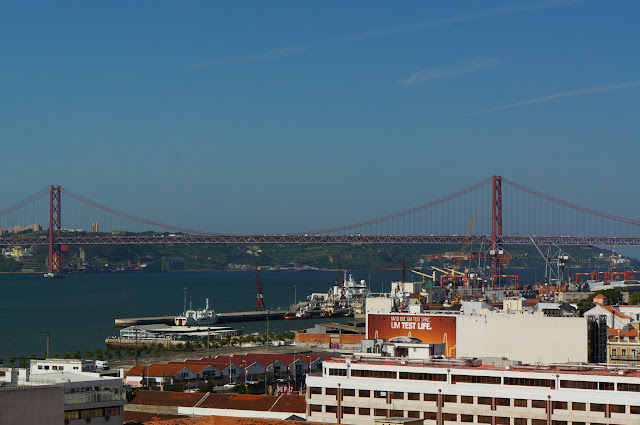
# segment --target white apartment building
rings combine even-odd
[[[626,367],[614,368],[603,365],[584,364],[511,366],[497,367],[484,365],[478,360],[437,360],[362,356],[355,355],[325,360],[322,373],[307,375],[307,421],[364,425],[385,418],[423,419],[426,425],[473,424],[504,425],[596,425],[606,424],[627,425],[640,423],[640,372]]]

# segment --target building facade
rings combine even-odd
[[[537,366],[512,366],[496,367],[484,365],[477,361],[419,360],[392,358],[369,358],[352,356],[325,360],[322,373],[307,375],[307,417],[308,421],[365,425],[385,417],[423,419],[426,425],[467,424],[512,425],[570,425],[603,424],[630,425],[640,423],[640,373],[624,368],[618,370],[595,365]]]

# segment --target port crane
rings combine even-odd
[[[432,289],[435,284],[436,280],[436,273],[435,269],[431,275],[415,270],[411,270],[412,272],[422,276],[422,286],[427,286],[429,289],[429,303],[433,303],[433,293]],[[432,280],[432,283],[426,283],[425,278],[428,278]]]

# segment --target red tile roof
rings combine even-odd
[[[212,393],[197,407],[206,408],[231,409],[243,410],[266,411],[301,413],[305,413],[306,409],[306,404],[304,396],[296,395],[285,395],[281,396],[261,395],[237,394],[220,394]]]
[[[201,368],[200,371],[209,366],[210,366],[220,371],[222,371],[230,366],[229,362],[225,363],[219,361],[213,362],[207,362],[192,360],[186,360],[182,362],[175,361],[169,362],[169,364],[182,365],[186,365],[189,369],[196,370],[193,368]],[[240,366],[234,359],[233,365]]]
[[[128,370],[125,374],[125,376],[150,376],[159,377],[164,376],[169,377],[174,375],[187,368],[189,368],[183,364],[173,364],[155,363],[148,366],[135,366]]]
[[[206,416],[204,417],[198,417],[190,418],[186,417],[181,419],[174,419],[151,423],[154,425],[309,425],[309,422],[303,421],[289,421],[276,419],[246,418],[223,416]],[[326,423],[312,422],[315,425],[329,425]]]
[[[609,312],[614,314],[617,317],[623,319],[627,319],[631,320],[631,317],[628,316],[616,310],[611,306],[605,305],[601,305],[601,307]]]
[[[611,334],[610,337],[638,337],[640,333],[639,329],[632,329],[628,331],[624,331],[620,329],[607,329],[607,333]]]
[[[206,393],[189,393],[165,391],[159,391],[139,390],[135,392],[133,400],[129,401],[129,404],[149,405],[158,406],[170,406],[193,407],[201,400],[205,397]]]
[[[158,421],[184,417],[183,415],[165,414],[142,412],[137,412],[124,410],[123,414],[123,418],[124,424],[133,425],[143,424],[148,423],[154,423]]]

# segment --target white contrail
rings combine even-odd
[[[530,11],[579,4],[592,0],[541,0],[537,1],[524,3],[472,13],[416,22],[343,36],[340,36],[282,47],[254,54],[222,58],[193,65],[187,68],[192,70],[208,68],[224,64],[274,59],[291,55],[327,45],[366,40],[372,38],[377,38],[399,33],[405,33],[443,27],[465,22],[476,21],[492,17],[515,14]]]
[[[620,84],[597,87],[557,93],[552,95],[532,99],[488,109],[478,111],[466,114],[463,116],[469,116],[509,109],[532,104],[544,102],[556,99],[576,96],[594,93],[603,92],[627,88],[638,87],[640,86],[640,80]]]
[[[405,80],[400,80],[400,83],[408,87],[424,84],[432,80],[439,79],[445,79],[454,78],[462,75],[479,71],[483,69],[499,65],[502,61],[498,58],[490,58],[477,58],[466,61],[459,61],[454,65],[448,68],[434,68],[421,70],[412,74]]]

